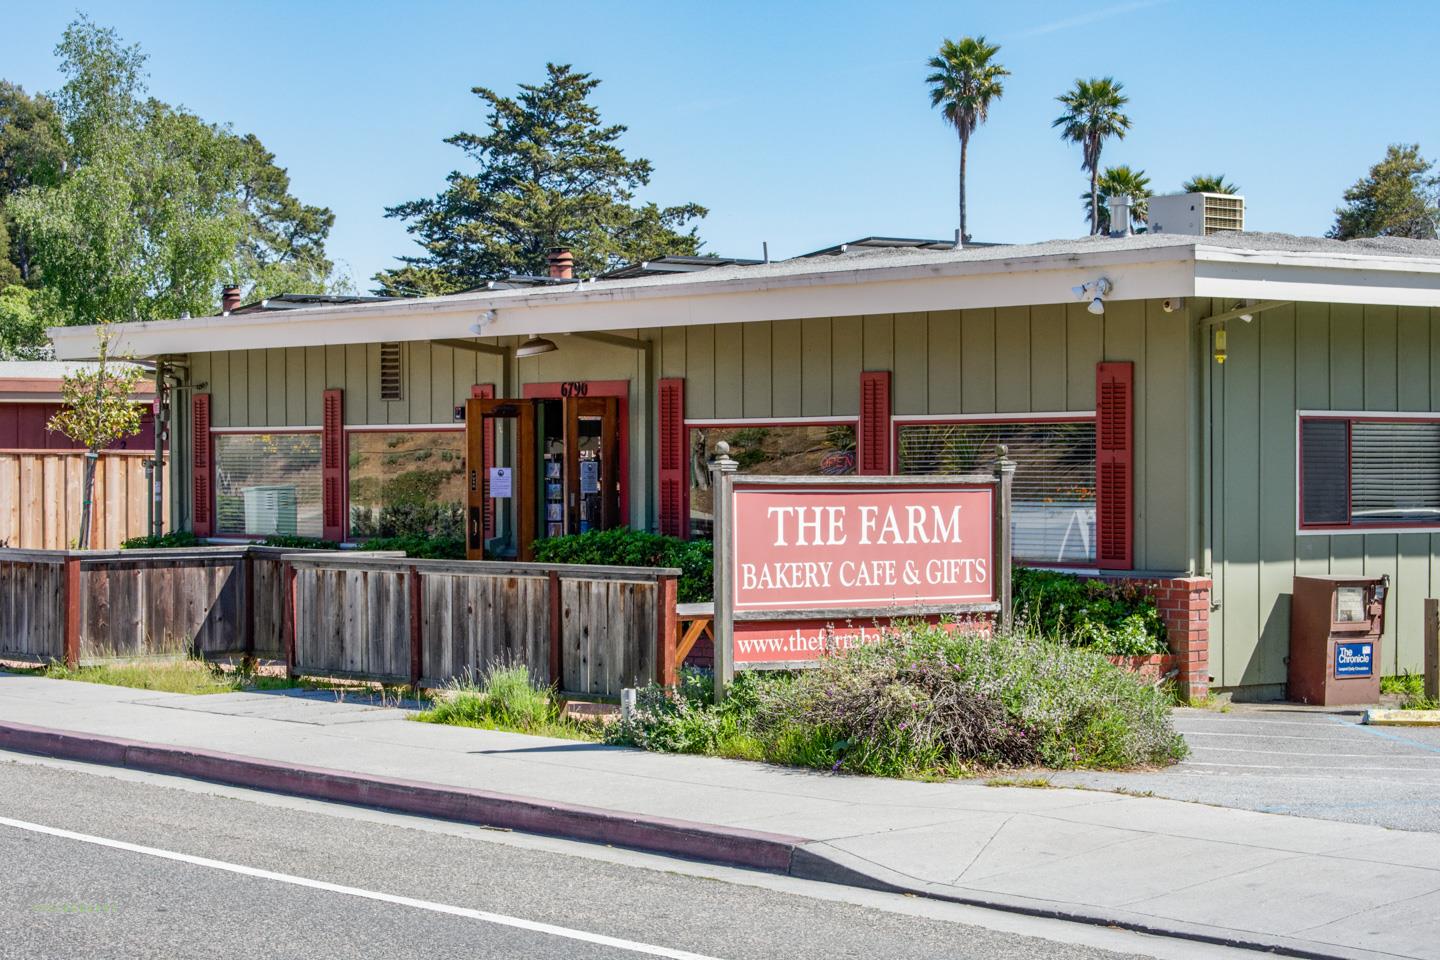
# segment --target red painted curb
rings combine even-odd
[[[186,747],[177,747],[0,721],[0,749],[167,774],[333,802],[352,804],[493,827],[557,836],[782,873],[789,872],[793,851],[808,842],[802,838],[658,817],[649,817],[534,798],[279,762]]]

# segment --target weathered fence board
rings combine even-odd
[[[517,664],[527,666],[537,683],[549,683],[550,644],[549,627],[550,582],[547,575],[525,577],[507,576],[485,577],[421,573],[422,618],[422,673],[426,680],[438,680],[483,673],[491,666]]]
[[[27,558],[6,550],[7,556],[0,556],[0,656],[14,659],[44,661],[64,658],[64,621],[65,565],[62,557],[41,557]]]
[[[83,451],[0,451],[0,543],[15,549],[68,549],[78,540],[82,498],[84,455]],[[103,452],[96,464],[91,547],[95,549],[116,549],[123,540],[147,534],[147,504],[152,492],[143,464],[152,454],[135,451]]]
[[[611,696],[624,687],[642,686],[657,678],[657,627],[656,623],[658,587],[656,581],[590,580],[563,578],[561,590],[564,652],[562,686],[566,691]]]
[[[295,668],[298,672],[404,681],[410,679],[410,615],[407,573],[403,568],[373,569],[328,565],[322,560],[297,570],[294,599],[296,606]]]
[[[81,660],[232,653],[242,650],[242,557],[238,551],[227,555],[88,559],[81,562]]]

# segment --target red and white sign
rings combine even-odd
[[[734,624],[734,660],[738,665],[812,663],[827,655],[838,653],[881,640],[890,626],[889,621],[873,622],[812,620],[790,621],[741,621]],[[932,623],[940,622],[939,617],[920,618]],[[969,624],[966,629],[982,629],[979,625]]]
[[[733,611],[771,610],[831,612],[994,602],[995,598],[993,536],[994,489],[990,486],[866,485],[745,485],[741,477],[734,486],[732,505],[732,581]]]

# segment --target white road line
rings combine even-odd
[[[612,937],[509,916],[337,884],[105,838],[8,818],[0,816],[0,825],[51,836],[252,877],[475,920],[617,949],[639,954],[676,960],[718,960],[709,956]]]
[[[1275,765],[1230,763],[1193,761],[1187,760],[1183,764],[1193,767],[1223,767],[1230,768],[1284,770],[1294,771],[1308,769]],[[1429,772],[1408,767],[1366,766],[1347,765],[1341,768],[1344,772],[1361,771],[1381,771],[1414,773],[1419,772]],[[1339,778],[1343,781],[1358,782],[1355,778]],[[1417,782],[1427,785],[1433,781],[1426,780]]]
[[[1224,731],[1195,731],[1179,730],[1185,737],[1198,736],[1210,736],[1244,738],[1253,738],[1269,740],[1292,740],[1326,742],[1334,742],[1357,743],[1365,742],[1363,736],[1345,737],[1306,737],[1302,736],[1252,733],[1239,733]]]
[[[1373,753],[1352,754],[1348,753],[1308,753],[1278,750],[1260,750],[1231,746],[1195,745],[1194,750],[1216,753],[1228,753],[1232,752],[1301,758],[1319,761],[1328,761],[1334,759],[1375,759],[1382,757],[1387,760],[1426,761],[1435,762],[1440,761],[1440,756],[1434,755],[1377,754]]]

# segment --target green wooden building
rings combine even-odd
[[[1171,626],[1209,649],[1198,668],[1215,686],[1277,697],[1285,684],[1291,578],[1309,573],[1389,574],[1391,585],[1384,672],[1420,668],[1422,599],[1440,592],[1440,242],[1333,241],[1254,233],[1205,236],[1152,235],[957,249],[948,244],[870,239],[775,263],[670,257],[596,278],[571,278],[567,255],[555,255],[550,277],[516,278],[452,296],[409,300],[280,298],[210,317],[126,325],[118,348],[158,363],[168,402],[172,469],[167,493],[172,525],[226,540],[289,533],[352,540],[399,530],[452,531],[486,554],[525,556],[532,537],[620,524],[688,536],[709,533],[707,460],[717,440],[728,440],[744,469],[776,473],[949,472],[985,461],[998,440],[1018,459],[1015,550],[1023,562],[1141,577],[1190,592]],[[78,360],[95,352],[92,330],[52,330],[59,356]]]

